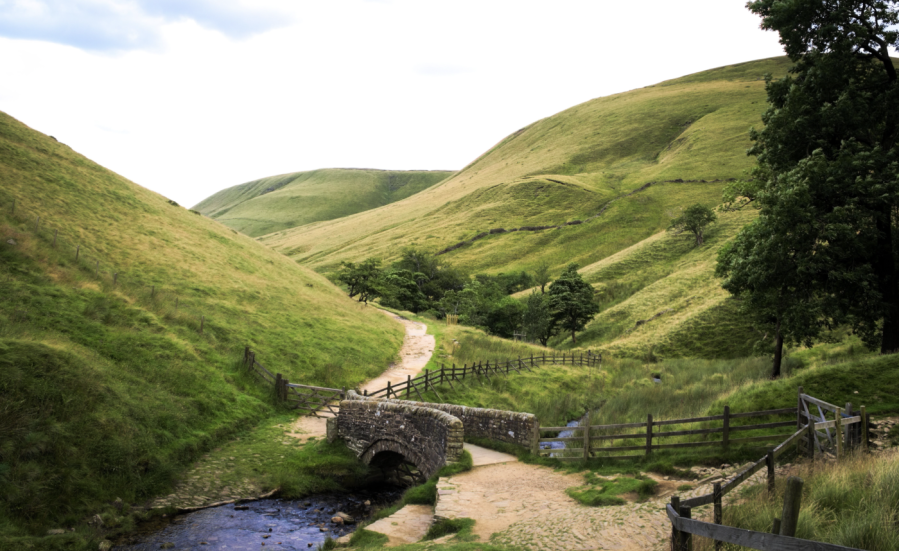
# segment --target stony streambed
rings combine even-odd
[[[353,531],[359,521],[369,518],[376,509],[386,506],[398,500],[403,490],[393,486],[376,486],[357,491],[352,494],[320,494],[297,500],[268,499],[240,504],[230,504],[189,513],[142,526],[138,532],[117,543],[113,550],[144,551],[164,549],[181,550],[247,550],[258,551],[264,548],[295,550],[315,548],[329,536],[335,539]],[[334,524],[331,519],[340,511],[354,517],[354,524]]]

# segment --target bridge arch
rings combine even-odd
[[[404,461],[410,463],[417,468],[424,482],[429,476],[429,465],[425,458],[413,448],[399,441],[392,439],[381,439],[371,444],[360,456],[360,460],[367,465],[381,467],[387,470],[394,470]]]
[[[369,464],[381,454],[380,460],[389,460],[391,454],[397,454],[416,466],[425,479],[429,478],[445,465],[458,460],[462,453],[463,425],[459,419],[445,412],[416,405],[399,404],[382,401],[350,399],[341,402],[339,414],[336,419],[337,436],[343,439],[362,461]]]

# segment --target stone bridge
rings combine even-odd
[[[465,435],[522,445],[535,452],[539,436],[539,422],[533,414],[467,407],[450,404],[436,404],[401,400],[364,397],[350,390],[346,400],[341,401],[338,416],[328,421],[328,439],[342,438],[364,463],[387,470],[399,468],[401,464],[413,464],[417,470],[420,479],[428,479],[446,464],[457,461],[461,457]]]

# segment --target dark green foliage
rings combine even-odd
[[[750,152],[758,158],[754,184],[742,192],[759,207],[760,215],[755,238],[776,240],[782,255],[766,261],[780,262],[789,256],[790,285],[794,283],[807,294],[802,300],[816,317],[819,327],[847,323],[872,347],[879,343],[882,353],[899,349],[899,276],[895,268],[894,213],[899,203],[899,79],[888,50],[899,42],[897,2],[891,1],[846,1],[802,0],[794,2],[759,0],[747,4],[750,10],[762,17],[762,27],[780,33],[781,42],[795,65],[784,79],[767,81],[769,108],[763,117],[764,129],[750,134],[755,143]],[[768,293],[764,303],[770,304],[781,288],[776,284],[749,291]],[[783,324],[787,331],[797,330],[792,322]]]
[[[343,262],[336,279],[347,286],[348,294],[351,298],[359,295],[359,302],[367,302],[381,295],[381,285],[382,273],[379,259],[370,258],[357,264],[352,262]]]
[[[599,308],[594,297],[594,291],[591,285],[584,281],[578,272],[576,264],[570,264],[559,278],[552,283],[548,296],[549,306],[554,324],[559,331],[570,332],[574,344],[576,344],[575,333],[582,330],[586,325],[599,312]]]
[[[383,274],[380,281],[381,295],[381,305],[417,313],[427,309],[429,305],[427,298],[422,292],[418,282],[424,277],[419,273],[413,273],[408,270],[397,270]]]
[[[541,294],[545,294],[545,286],[550,283],[551,279],[549,271],[550,267],[548,263],[544,261],[536,268],[534,276],[534,284],[539,285]]]
[[[693,236],[697,246],[702,245],[704,241],[704,233],[705,227],[717,220],[717,216],[711,208],[697,203],[686,208],[681,215],[673,219],[668,229],[678,234],[688,230]]]
[[[549,339],[552,336],[554,328],[554,322],[549,308],[548,299],[542,292],[538,294],[535,289],[530,296],[526,299],[524,310],[522,317],[522,329],[528,340],[540,342],[545,347]]]

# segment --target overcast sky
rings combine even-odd
[[[518,128],[584,101],[724,65],[783,54],[775,34],[759,30],[759,20],[745,9],[743,0],[542,1],[330,0],[0,0],[0,109],[139,184],[189,206],[219,190],[264,176],[327,167],[363,167],[393,169],[459,169]]]

